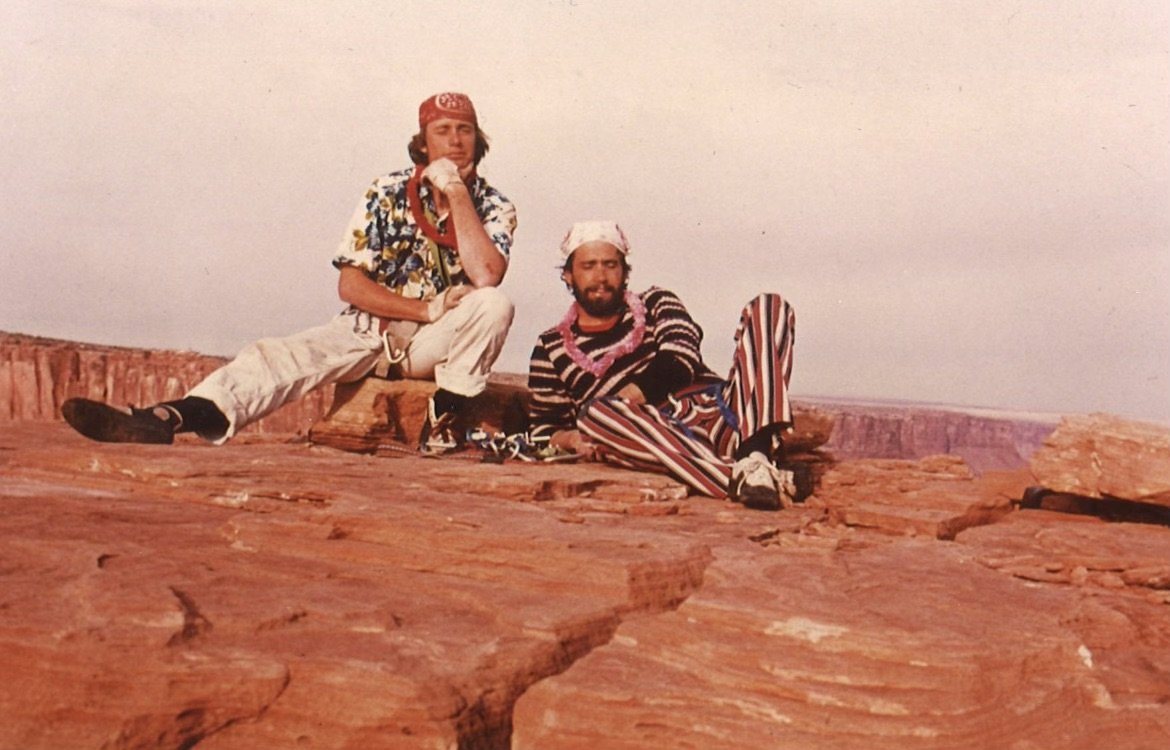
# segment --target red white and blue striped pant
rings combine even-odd
[[[791,306],[777,294],[763,294],[750,301],[743,310],[735,338],[734,360],[727,380],[708,386],[693,386],[673,394],[665,405],[631,404],[613,395],[585,403],[578,419],[578,429],[599,446],[604,461],[640,470],[665,471],[701,494],[719,498],[726,497],[738,444],[769,424],[790,427],[792,420],[788,389],[792,366],[792,350],[795,331],[795,315]]]

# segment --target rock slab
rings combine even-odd
[[[186,440],[174,447],[102,445],[86,442],[60,428],[48,434],[20,427],[3,433],[0,491],[0,651],[7,678],[0,683],[0,748],[163,747],[253,748],[258,747],[380,748],[507,747],[513,700],[533,682],[563,669],[580,654],[608,640],[622,617],[670,609],[699,586],[711,554],[706,543],[649,529],[604,529],[566,521],[536,505],[549,467],[515,477],[517,467],[468,465],[458,484],[427,480],[429,461],[377,459],[287,443],[243,442],[223,451]],[[629,478],[625,472],[556,467],[586,495]],[[466,490],[511,475],[510,489],[527,480],[526,503],[502,498],[489,503]]]
[[[1125,419],[1103,414],[1066,417],[1032,458],[1031,469],[1038,483],[1049,490],[1094,498],[1110,498],[1170,508],[1170,427]]]
[[[1170,608],[1158,552],[1170,547],[1170,528],[1027,510],[972,516],[962,507],[995,507],[1019,485],[973,477],[954,461],[838,465],[831,494],[778,514],[753,512],[727,502],[689,496],[668,478],[593,465],[484,464],[462,459],[384,458],[309,445],[301,438],[255,435],[215,448],[183,435],[175,446],[114,446],[88,442],[60,424],[0,425],[0,732],[4,748],[487,748],[1010,748],[1162,748],[1170,744]],[[898,504],[920,515],[950,497],[933,521],[962,515],[971,521],[946,542],[925,531],[909,537]],[[883,506],[851,524],[851,506]]]
[[[1145,694],[1135,694],[1112,683],[1108,646],[1141,634],[1108,606],[1100,608],[1058,589],[1031,588],[981,566],[963,547],[907,539],[876,546],[841,541],[833,546],[792,544],[766,553],[724,551],[707,570],[703,586],[674,612],[624,622],[610,643],[589,653],[565,673],[536,684],[517,702],[515,721],[515,750],[555,750],[597,747],[618,750],[658,747],[718,749],[807,747],[828,748],[1152,748],[1165,741],[1170,722],[1163,702],[1167,689],[1154,688],[1137,669]],[[1164,675],[1167,660],[1154,654],[1170,633],[1163,622],[1138,650],[1159,663],[1152,672]],[[1164,604],[1125,603],[1156,619]],[[1138,682],[1131,669],[1120,682],[1132,686]]]

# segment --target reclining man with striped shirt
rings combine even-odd
[[[613,220],[575,223],[561,244],[562,279],[575,299],[563,320],[540,335],[531,356],[528,385],[531,392],[530,431],[534,438],[548,437],[553,447],[629,468],[667,472],[699,494],[736,501],[751,508],[772,510],[791,506],[795,496],[794,477],[774,464],[783,457],[782,435],[791,428],[792,418],[787,389],[791,373],[795,317],[791,306],[777,294],[761,294],[745,306],[735,337],[735,356],[727,380],[722,380],[703,363],[700,350],[702,332],[675,293],[654,286],[639,294],[628,290],[630,246],[620,227]]]

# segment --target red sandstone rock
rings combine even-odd
[[[673,607],[699,585],[710,554],[706,544],[654,531],[566,524],[534,505],[465,492],[520,467],[465,464],[458,485],[430,480],[431,461],[416,458],[390,461],[291,444],[251,442],[220,449],[185,440],[178,446],[114,446],[90,443],[60,427],[16,427],[3,433],[0,528],[0,655],[8,677],[0,685],[0,747],[294,747],[506,747],[512,700],[529,685],[606,640],[623,616]],[[594,489],[629,473],[593,467]],[[536,495],[550,467],[534,467],[529,490]]]
[[[593,650],[564,674],[542,681],[519,698],[514,717],[514,746],[517,750],[603,747],[613,750],[655,747],[732,748],[1045,748],[1160,748],[1170,739],[1169,686],[1148,679],[1166,673],[1166,607],[1138,602],[1098,603],[1074,589],[1023,584],[978,565],[964,547],[908,539],[873,545],[844,537],[834,548],[791,546],[764,555],[746,545],[719,547],[699,589],[674,612],[625,620],[609,644]],[[1118,647],[1127,654],[1115,664],[1109,656]]]
[[[380,446],[394,443],[414,447],[425,419],[428,399],[436,388],[434,382],[413,380],[388,380],[377,377],[368,377],[354,383],[336,386],[334,402],[329,411],[310,431],[310,438],[314,443],[356,452],[377,452]],[[512,434],[526,430],[526,389],[522,386],[490,382],[484,393],[468,402],[461,415],[465,427],[482,427],[492,434],[499,432]]]
[[[1031,469],[1038,483],[1049,490],[1096,498],[1107,497],[1170,507],[1170,427],[1128,420],[1101,414],[1087,416],[1066,417],[1032,458]]]
[[[1105,522],[1097,518],[1070,516],[1042,511],[1025,510],[1014,514],[1003,523],[964,531],[960,538],[965,544],[989,550],[978,559],[984,565],[1027,580],[1114,589],[1127,588],[1136,592],[1147,591],[1145,598],[1156,603],[1170,603],[1170,528],[1161,525]]]
[[[958,540],[975,551],[977,562],[1025,581],[1064,586],[1079,591],[1080,608],[1065,621],[1083,635],[1087,651],[1111,702],[1120,710],[1167,705],[1167,673],[1170,669],[1170,619],[1164,615],[1170,607],[1170,529],[1162,525],[1107,523],[1095,518],[1025,510],[1008,517],[1005,522],[963,532]],[[1135,742],[1121,742],[1126,747],[1157,747],[1152,740],[1146,745]]]
[[[810,504],[779,513],[757,513],[726,502],[690,497],[668,478],[591,465],[488,465],[455,459],[381,458],[253,436],[216,449],[186,435],[174,446],[112,446],[88,442],[61,425],[7,425],[0,433],[0,656],[7,674],[0,687],[0,747],[425,748],[591,747],[1063,747],[1161,747],[1170,737],[1169,608],[1152,597],[1164,595],[1156,530],[1095,522],[1101,536],[1084,537],[1085,519],[1049,513],[1012,513],[991,527],[967,530],[953,542],[895,537],[829,518],[894,480],[891,466],[837,466],[833,509]],[[944,501],[936,485],[993,491],[951,459],[905,466],[900,491]],[[1056,573],[1056,564],[1073,568],[1066,581],[1020,576],[1035,568]]]

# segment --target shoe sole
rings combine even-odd
[[[730,496],[733,501],[742,504],[746,507],[757,510],[779,510],[782,506],[778,491],[774,488],[769,488],[747,485],[741,482],[738,486],[733,487]]]
[[[780,510],[781,504],[778,495],[774,490],[770,491],[762,488],[751,488],[742,491],[733,499],[748,508],[758,510]]]
[[[81,435],[99,442],[157,444],[172,444],[174,439],[173,432],[160,421],[158,425],[153,425],[141,418],[114,408],[106,404],[86,399],[77,398],[68,400],[62,404],[61,412],[66,422]]]

